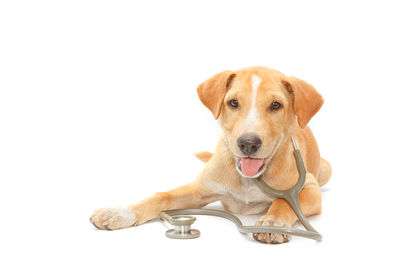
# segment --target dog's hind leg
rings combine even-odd
[[[319,173],[317,177],[317,180],[320,186],[322,186],[326,184],[329,181],[332,174],[332,170],[331,166],[328,161],[324,160],[326,159],[321,158],[320,161],[320,166]]]

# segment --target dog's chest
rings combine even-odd
[[[253,179],[249,178],[240,178],[241,186],[236,186],[238,187],[231,188],[230,194],[236,199],[245,202],[246,204],[250,203],[261,202],[272,202],[273,198],[262,191],[255,183]]]
[[[248,178],[239,178],[240,182],[238,186],[231,186],[226,193],[222,201],[225,206],[231,211],[236,213],[247,214],[256,214],[261,212],[268,208],[274,199],[274,198],[270,196],[265,193],[256,185],[252,179]]]

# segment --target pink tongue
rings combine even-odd
[[[264,159],[248,158],[242,158],[241,161],[241,170],[245,176],[254,176],[258,171],[263,163]]]

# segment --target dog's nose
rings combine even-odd
[[[237,143],[241,151],[244,155],[249,156],[257,152],[257,151],[261,146],[261,140],[258,136],[254,135],[243,135],[238,138]]]

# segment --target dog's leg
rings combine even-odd
[[[105,208],[95,211],[90,220],[97,228],[111,230],[129,227],[130,226],[136,226],[157,217],[161,211],[167,210],[187,208],[199,208],[217,200],[219,198],[202,187],[199,182],[195,181],[195,182],[177,188],[167,192],[159,192],[150,197],[145,199],[137,204],[128,206],[123,208]]]
[[[322,186],[326,184],[329,180],[330,179],[332,174],[332,170],[331,166],[328,161],[322,158],[320,160],[320,170],[317,179],[320,186]]]
[[[275,199],[269,208],[267,214],[260,218],[256,225],[261,226],[271,226],[290,227],[297,221],[297,217],[287,202],[282,199]],[[319,184],[313,175],[308,173],[306,180],[306,184],[299,194],[299,199],[301,208],[305,216],[317,215],[321,213],[321,193]],[[261,242],[277,244],[287,242],[290,240],[290,236],[283,234],[257,233],[253,234],[254,239]]]

